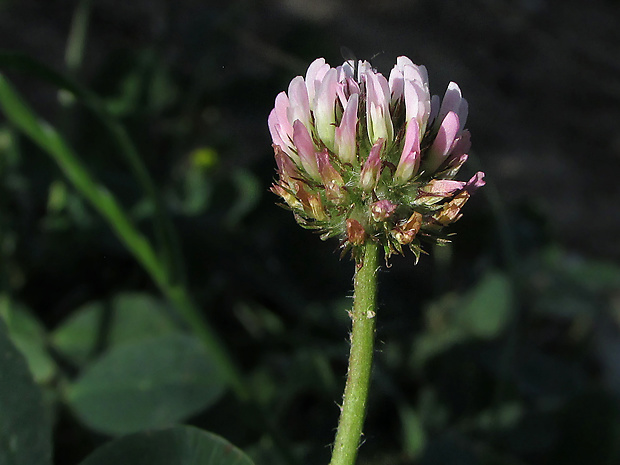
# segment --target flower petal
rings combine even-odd
[[[445,160],[447,155],[451,149],[459,128],[459,119],[456,113],[451,110],[445,117],[440,126],[436,137],[431,147],[429,148],[425,162],[424,169],[429,174],[433,173],[442,165]]]
[[[420,158],[420,135],[418,123],[416,119],[411,119],[407,125],[405,140],[401,157],[394,176],[396,183],[403,184],[410,180],[417,172],[419,168]]]
[[[466,183],[465,188],[471,195],[474,192],[479,188],[485,185],[486,183],[484,179],[485,174],[483,172],[479,171]]]
[[[307,88],[310,105],[313,105],[316,93],[325,75],[330,68],[330,67],[326,62],[324,58],[318,58],[310,64],[307,70],[305,80]]]
[[[360,174],[360,186],[365,191],[369,191],[375,188],[378,182],[381,170],[381,160],[380,156],[384,143],[384,139],[380,138],[376,142],[372,147],[369,155],[364,165]]]
[[[298,119],[294,124],[293,133],[293,140],[297,149],[301,164],[310,177],[316,180],[320,179],[316,155],[316,149],[308,130]]]
[[[358,119],[357,115],[359,98],[358,94],[352,94],[348,101],[343,114],[340,126],[335,131],[335,151],[340,160],[344,163],[349,163],[353,164],[356,160],[357,156],[357,127]]]
[[[390,101],[390,97],[389,84],[383,75],[371,71],[366,73],[366,87],[367,93],[366,108],[368,133],[370,142],[373,144],[380,138],[384,139],[387,144],[391,144],[393,137],[393,128],[389,109]]]
[[[288,121],[294,123],[296,120],[300,120],[306,127],[310,127],[310,104],[306,86],[303,77],[297,76],[290,82],[288,90],[289,106],[287,111]]]
[[[468,106],[467,101],[463,98],[459,86],[454,82],[450,82],[446,90],[438,115],[437,121],[442,121],[449,112],[453,112],[456,113],[460,120],[460,124],[459,128],[462,129],[465,125],[468,114]]]
[[[279,123],[275,108],[270,112],[268,119],[268,125],[269,129],[272,139],[273,143],[278,146],[288,155],[294,160],[298,163],[299,159],[295,151],[291,148],[292,142],[290,139],[289,135],[285,133]]]
[[[337,96],[337,69],[331,68],[326,74],[315,97],[314,113],[315,123],[317,134],[322,141],[330,150],[334,150],[335,122],[335,104]]]

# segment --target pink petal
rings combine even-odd
[[[409,63],[403,67],[403,72],[405,80],[414,81],[422,87],[428,85],[428,76],[426,68],[423,66],[418,66],[414,64],[409,59]]]
[[[468,114],[468,103],[462,96],[461,90],[457,84],[453,82],[450,82],[446,90],[438,115],[437,121],[442,121],[443,119],[450,111],[454,112],[458,115],[460,122],[460,129],[464,128]]]
[[[335,130],[335,105],[337,89],[337,69],[331,68],[326,74],[316,95],[315,100],[316,102],[314,108],[315,126],[319,137],[329,149],[333,149]]]
[[[401,98],[403,94],[404,84],[404,78],[402,70],[397,64],[392,69],[390,73],[388,83],[391,91],[391,95],[392,103],[394,103]]]
[[[296,76],[291,82],[288,89],[289,105],[287,114],[289,122],[293,122],[299,120],[308,127],[310,122],[310,108],[309,99],[306,86],[304,80],[301,76]]]
[[[276,110],[272,109],[268,118],[268,125],[269,129],[272,139],[273,143],[278,146],[288,155],[294,160],[298,162],[299,160],[298,156],[294,152],[291,148],[292,143],[293,142],[289,140],[289,136],[282,130],[281,126],[278,121]]]
[[[462,97],[462,94],[458,85],[454,82],[450,82],[447,88],[443,98],[441,108],[439,114],[440,119],[441,118],[446,116],[448,112],[452,111],[456,113],[458,111]]]
[[[380,155],[385,140],[380,137],[372,147],[370,153],[364,165],[360,174],[360,185],[364,191],[369,191],[375,188],[379,179],[381,168],[381,160]]]
[[[372,216],[375,221],[384,221],[390,217],[396,210],[398,206],[390,201],[386,199],[380,200],[374,203],[370,206],[370,211]]]
[[[405,121],[408,122],[413,118],[417,118],[419,109],[419,95],[417,90],[413,82],[406,80],[404,83],[404,95],[406,112]]]
[[[465,130],[460,133],[458,138],[455,142],[451,150],[451,156],[459,156],[469,151],[471,147],[471,135],[469,131]]]
[[[438,169],[445,160],[448,153],[452,147],[452,145],[459,129],[459,119],[456,113],[450,111],[443,120],[433,143],[428,152],[425,169],[429,174]]]
[[[434,196],[442,197],[446,197],[451,195],[459,191],[464,187],[466,183],[462,181],[439,179],[433,179],[423,188],[423,192],[421,192],[421,195],[428,194]]]
[[[419,168],[420,156],[420,141],[419,126],[416,119],[411,119],[407,125],[405,140],[401,157],[394,176],[396,181],[403,184],[410,180],[412,176],[416,174]]]
[[[379,138],[385,139],[387,143],[391,143],[393,136],[393,128],[389,108],[390,101],[389,86],[385,77],[378,73],[370,72],[366,74],[367,102],[366,109],[368,134],[370,142],[374,144]]]
[[[335,143],[336,153],[343,163],[353,163],[356,159],[357,146],[356,142],[357,128],[357,115],[359,98],[358,94],[353,94],[349,99],[346,105],[342,118],[340,126],[335,131]]]
[[[291,122],[288,117],[288,111],[290,104],[289,100],[285,92],[280,92],[276,97],[274,107],[278,121],[278,122],[282,128],[287,134],[292,135],[292,126]]]
[[[330,66],[326,63],[324,58],[318,58],[312,62],[308,68],[305,80],[308,92],[309,100],[310,104],[313,105],[316,93],[325,75],[330,68]]]
[[[485,173],[478,171],[466,184],[465,189],[471,194],[477,190],[479,188],[485,185],[484,174]]]
[[[350,78],[346,78],[344,81],[340,81],[337,85],[337,92],[338,98],[342,106],[345,107],[348,101],[352,95],[361,93],[357,82]]]
[[[313,178],[318,180],[320,178],[319,173],[315,151],[316,149],[308,131],[301,121],[297,120],[294,124],[293,133],[293,140],[297,149],[301,163],[306,172]]]

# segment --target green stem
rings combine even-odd
[[[351,343],[348,372],[340,418],[330,465],[353,465],[356,458],[365,418],[374,346],[376,299],[377,289],[378,244],[369,240],[365,245],[361,260],[357,265],[354,281],[354,306],[351,316],[352,320]]]
[[[112,139],[119,148],[119,153],[126,161],[155,208],[154,225],[156,238],[159,246],[163,268],[168,275],[168,279],[175,284],[183,284],[185,280],[179,242],[170,219],[166,214],[162,199],[139,153],[124,127],[115,117],[110,114],[104,102],[98,96],[66,76],[57,72],[22,53],[0,51],[0,66],[23,71],[72,94],[84,105],[91,110],[109,132]],[[90,0],[82,0],[85,9]]]

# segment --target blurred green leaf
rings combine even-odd
[[[2,316],[6,324],[10,338],[26,359],[31,373],[37,383],[46,383],[51,381],[56,372],[57,368],[55,363],[49,354],[46,347],[46,341],[47,337],[45,329],[37,319],[22,305],[12,302],[5,296],[0,296],[0,316]]]
[[[77,365],[82,365],[87,362],[90,357],[92,357],[99,331],[102,324],[104,309],[104,304],[101,302],[93,302],[84,305],[69,315],[69,317],[51,334],[51,343],[57,351],[73,363]]]
[[[490,409],[480,412],[474,420],[475,425],[479,428],[489,430],[507,429],[512,427],[523,417],[524,411],[524,406],[521,402],[510,401],[501,404]]]
[[[221,437],[190,426],[179,426],[165,430],[133,434],[111,442],[96,451],[79,465],[237,465],[253,465],[252,461],[240,450]]]
[[[65,209],[67,205],[67,196],[68,198],[67,188],[66,184],[62,181],[58,180],[54,180],[51,184],[49,189],[48,200],[47,206],[48,212],[59,212]]]
[[[543,257],[546,263],[551,269],[552,272],[562,275],[572,281],[572,284],[592,292],[599,293],[608,290],[620,290],[620,266],[614,263],[596,260],[586,259],[582,257],[574,255],[570,255],[564,251],[555,247],[551,247],[544,253]]]
[[[461,328],[453,326],[439,332],[429,332],[420,334],[416,339],[414,345],[414,350],[413,361],[415,366],[419,368],[428,360],[455,345],[469,338],[468,334]]]
[[[4,321],[0,318],[0,464],[7,465],[42,465],[51,464],[52,451],[51,438],[51,428],[49,420],[40,391],[34,383],[25,361],[23,357],[9,339]]]
[[[512,316],[514,303],[510,281],[504,274],[498,271],[490,271],[477,283],[473,289],[463,296],[448,294],[437,301],[430,304],[425,311],[427,323],[427,330],[419,334],[414,342],[413,365],[419,367],[429,359],[457,344],[472,339],[492,339],[498,337],[509,323]]]
[[[465,304],[461,310],[457,312],[457,318],[472,335],[486,339],[497,337],[510,321],[513,308],[513,299],[510,281],[502,272],[492,271],[485,275],[465,299]]]
[[[238,192],[238,195],[235,202],[229,211],[226,220],[229,226],[235,227],[258,203],[262,192],[263,187],[258,181],[255,175],[245,170],[238,170],[233,173],[232,180]]]
[[[109,339],[111,346],[138,341],[152,337],[170,334],[179,330],[170,317],[169,309],[163,301],[147,294],[139,293],[123,293],[114,297],[112,304],[114,310],[113,321]]]
[[[113,298],[109,305],[110,312],[106,340],[106,346],[113,347],[123,344],[135,342],[149,338],[166,335],[179,331],[169,314],[168,309],[164,302],[148,294],[140,293],[120,293]],[[100,333],[104,328],[106,304],[102,302],[92,302],[81,307],[71,314],[52,334],[51,341],[56,349],[74,363],[81,365],[88,361],[94,354]]]
[[[169,335],[113,348],[100,359],[88,367],[77,381],[68,388],[67,401],[80,419],[93,429],[110,434],[122,434],[171,425],[203,410],[217,401],[224,391],[225,382],[205,348],[198,340],[184,335]]]
[[[213,186],[208,174],[204,169],[196,168],[192,167],[185,172],[185,176],[183,180],[183,192],[182,197],[179,201],[183,212],[188,215],[197,215],[205,211],[209,204],[212,194]]]
[[[414,409],[402,402],[398,410],[401,418],[403,438],[403,449],[408,458],[413,459],[418,458],[424,449],[426,442],[426,433],[420,417]]]

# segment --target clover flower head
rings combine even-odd
[[[470,132],[464,129],[469,107],[456,83],[450,82],[443,98],[430,94],[426,69],[401,55],[387,78],[365,61],[348,61],[333,69],[322,57],[311,63],[304,77],[298,75],[289,84],[288,91],[278,94],[268,120],[277,166],[278,179],[270,189],[283,200],[301,226],[320,231],[322,239],[338,236],[344,251],[351,249],[355,258],[366,240],[380,241],[388,259],[393,253],[403,253],[403,246],[408,246],[418,259],[422,251],[422,241],[447,242],[444,228],[460,218],[462,208],[475,190],[484,185],[484,173],[478,172],[467,182],[454,179],[467,159],[470,146]]]

